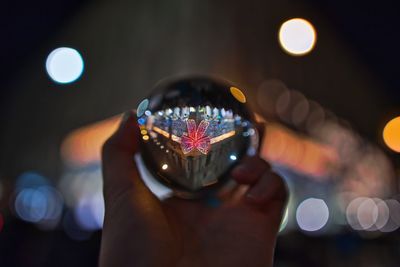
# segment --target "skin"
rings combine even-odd
[[[272,266],[275,243],[287,198],[287,189],[281,177],[271,171],[269,165],[258,157],[247,158],[230,173],[237,185],[218,194],[222,204],[217,207],[210,207],[200,200],[188,200],[173,198],[161,201],[154,196],[141,179],[133,158],[138,149],[138,128],[133,114],[128,113],[123,119],[119,128],[104,144],[102,152],[105,206],[105,216],[100,255],[100,266],[194,266]]]

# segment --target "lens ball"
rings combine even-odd
[[[258,143],[258,136],[254,126],[253,116],[246,104],[246,98],[244,94],[239,88],[228,82],[217,78],[204,76],[169,78],[157,84],[152,94],[147,98],[141,101],[137,109],[138,121],[141,135],[141,156],[146,167],[157,180],[173,190],[175,195],[186,198],[194,198],[218,188],[228,180],[230,170],[248,154],[254,152]]]

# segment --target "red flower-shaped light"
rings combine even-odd
[[[196,130],[196,122],[192,119],[188,119],[187,124],[188,134],[181,137],[181,145],[183,153],[186,154],[190,152],[194,149],[196,149],[205,155],[209,152],[211,144],[210,143],[210,137],[205,135],[205,133],[209,125],[209,121],[202,120]]]

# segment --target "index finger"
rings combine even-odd
[[[140,178],[138,169],[134,161],[134,155],[138,150],[138,141],[139,135],[135,117],[132,112],[126,112],[123,117],[120,125],[116,132],[106,141],[102,148],[102,164],[104,188],[104,195],[106,203],[110,200],[115,199],[124,192],[134,190],[139,194],[148,193],[148,189]]]

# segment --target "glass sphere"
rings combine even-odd
[[[138,123],[141,134],[141,156],[146,167],[158,181],[172,189],[175,195],[185,198],[194,198],[217,189],[229,179],[229,172],[244,156],[255,153],[258,145],[258,135],[254,126],[253,116],[246,104],[246,98],[242,91],[228,82],[213,77],[203,76],[193,76],[167,79],[157,84],[152,94],[138,105],[137,109]]]

